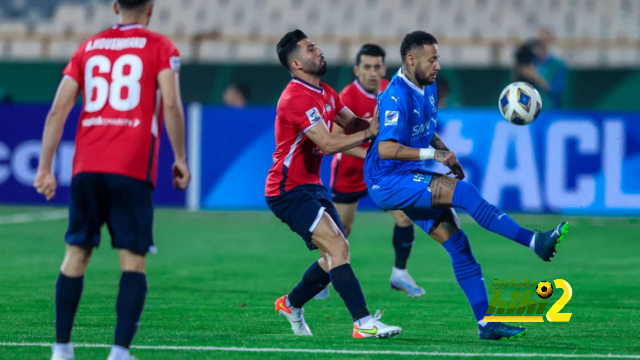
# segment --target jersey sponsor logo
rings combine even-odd
[[[105,126],[130,127],[135,128],[140,125],[141,121],[137,118],[132,120],[131,119],[111,118],[104,118],[100,116],[99,117],[89,118],[82,120],[82,127]]]
[[[129,38],[102,38],[90,41],[87,44],[85,50],[87,52],[95,50],[107,50],[120,51],[133,48],[136,49],[144,49],[147,43],[147,38],[137,37],[131,37]]]
[[[396,125],[397,125],[398,120],[399,116],[399,111],[386,111],[385,116],[385,126]]]
[[[336,107],[335,102],[335,100],[333,96],[331,96],[330,99],[331,102],[334,109]]]
[[[317,108],[314,107],[306,112],[306,114],[311,124],[316,124],[321,121],[323,121],[323,119],[319,112]]]
[[[174,56],[170,58],[170,65],[171,69],[175,72],[179,72],[181,68],[181,58],[176,56]]]

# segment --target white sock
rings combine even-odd
[[[357,320],[353,323],[356,324],[357,326],[361,326],[365,324],[374,318],[370,315],[369,315],[365,317]]]
[[[129,360],[130,356],[129,349],[125,348],[121,346],[113,345],[111,350],[110,357],[114,360]]]
[[[56,353],[61,354],[72,355],[73,353],[73,347],[72,343],[65,343],[63,344],[59,343],[55,343],[54,345],[53,352]]]
[[[533,235],[530,243],[529,246],[531,250],[535,251],[535,245],[536,235],[534,232],[534,235]]]
[[[399,269],[395,267],[393,267],[392,272],[392,278],[404,277],[408,276],[408,271],[405,269]]]
[[[288,295],[285,299],[285,304],[287,307],[291,307],[290,300],[289,302]]]

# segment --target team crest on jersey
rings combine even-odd
[[[315,124],[321,121],[323,121],[323,119],[319,112],[317,108],[314,107],[306,112],[306,114],[311,124]]]
[[[332,108],[329,104],[325,104],[325,108],[327,112],[330,112]]]
[[[393,125],[397,125],[398,120],[399,116],[399,111],[386,111],[385,116],[385,126]]]
[[[181,58],[175,56],[170,58],[170,63],[171,69],[175,72],[179,72],[181,67]]]
[[[433,95],[432,94],[429,98],[430,102],[432,106],[436,106],[435,101],[435,99]]]

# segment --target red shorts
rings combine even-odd
[[[335,196],[354,198],[356,200],[366,195],[367,189],[364,179],[363,166],[364,168],[364,159],[357,158],[340,153],[333,156],[331,179],[330,183],[334,200],[337,200]],[[352,200],[350,203],[356,202]]]

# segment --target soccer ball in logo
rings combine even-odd
[[[553,291],[553,287],[551,283],[547,281],[540,281],[537,286],[536,289],[536,293],[540,298],[545,299],[549,298],[552,295]]]
[[[516,82],[507,86],[502,92],[499,98],[499,106],[502,116],[508,121],[517,125],[526,125],[531,123],[536,120],[540,113],[542,108],[542,103],[540,95],[536,89],[530,84],[523,82]]]

